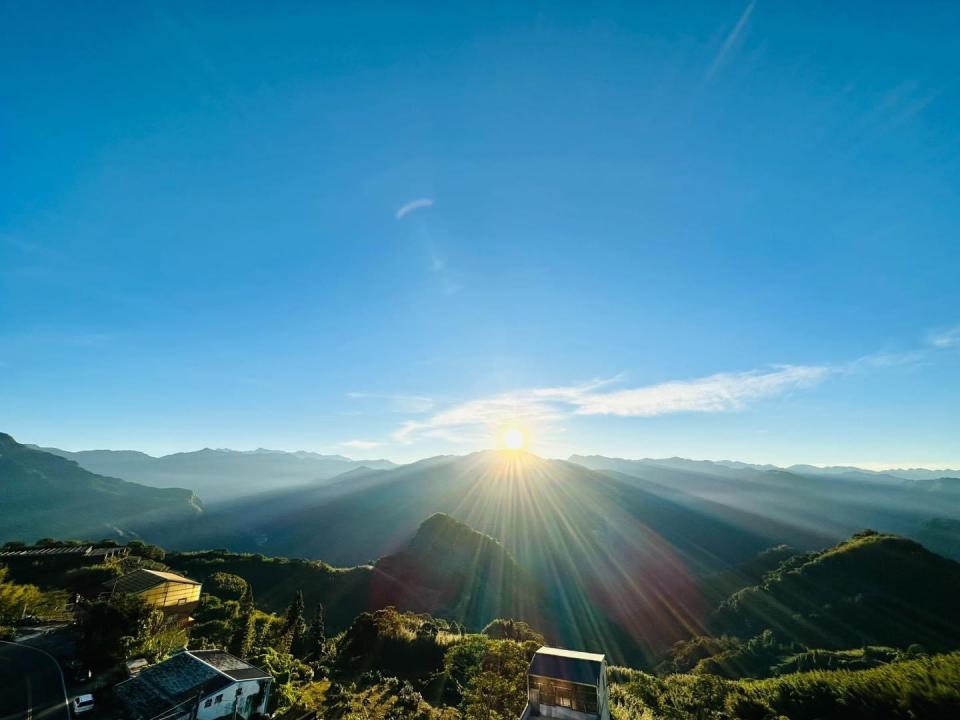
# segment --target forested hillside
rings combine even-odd
[[[0,433],[0,540],[34,540],[44,536],[67,538],[78,537],[118,537],[148,530],[156,525],[177,528],[202,514],[202,506],[191,491],[177,488],[159,489],[91,473],[69,460],[19,444],[9,435]]]
[[[227,504],[213,509],[198,534],[175,541],[181,547],[228,547],[272,554],[314,557],[339,565],[361,564],[399,551],[427,515],[442,512],[497,540],[543,591],[541,621],[552,629],[554,616],[563,619],[556,627],[556,634],[572,645],[605,644],[617,660],[651,658],[705,623],[713,607],[703,579],[747,561],[786,536],[818,547],[816,534],[790,530],[791,526],[738,512],[730,513],[702,501],[689,505],[673,497],[658,495],[630,479],[611,477],[568,462],[545,460],[526,453],[506,456],[493,451],[458,457],[435,458],[388,471],[355,474],[348,480],[320,488],[273,493],[258,499]]]
[[[765,576],[760,584],[740,590],[720,605],[716,623],[718,631],[750,638],[769,628],[782,641],[796,641],[812,647],[837,649],[873,645],[885,645],[904,648],[916,642],[929,649],[952,649],[960,645],[960,564],[931,553],[917,543],[896,536],[864,532],[833,548],[788,559],[779,568]]]
[[[135,652],[157,659],[185,642],[192,647],[225,647],[266,669],[276,680],[272,704],[282,720],[292,720],[307,711],[342,720],[505,720],[519,716],[525,702],[527,664],[542,643],[569,647],[569,613],[552,605],[514,557],[497,541],[443,514],[426,518],[401,550],[369,565],[338,569],[319,561],[276,558],[220,550],[165,554],[160,548],[130,542],[130,556],[56,576],[28,565],[0,580],[0,597],[33,599],[38,608],[63,601],[68,592],[92,592],[91,600],[80,603],[79,648],[92,667],[106,668]],[[959,636],[955,628],[960,566],[903,538],[866,530],[833,547],[803,553],[780,545],[710,579],[713,592],[732,591],[707,618],[713,635],[698,635],[698,627],[654,661],[645,653],[636,654],[633,668],[610,668],[610,697],[614,720],[811,720],[952,718],[960,706]],[[133,600],[97,601],[99,581],[139,566],[176,571],[203,582],[204,593],[190,633],[142,622],[145,610]],[[599,633],[578,648],[614,654]]]

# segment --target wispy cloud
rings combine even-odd
[[[935,348],[942,349],[956,347],[960,346],[960,324],[953,327],[933,334],[930,338],[930,345]]]
[[[430,198],[421,198],[412,201],[404,205],[397,210],[395,214],[396,219],[399,220],[420,209],[434,206],[434,200]]]
[[[705,78],[707,80],[711,79],[724,63],[731,50],[736,46],[748,23],[756,5],[756,0],[751,0],[744,10],[741,14],[731,31],[727,34],[721,47],[707,71]]]
[[[359,439],[352,439],[338,444],[341,447],[353,449],[372,449],[380,446],[384,443],[378,441]]]
[[[578,415],[608,415],[646,417],[683,412],[709,413],[741,410],[751,402],[785,393],[791,390],[813,387],[821,382],[832,372],[830,368],[822,366],[783,366],[773,369],[734,373],[722,373],[693,380],[669,382],[645,387],[602,393],[591,393],[573,399]]]
[[[433,409],[435,403],[431,397],[401,394],[389,394],[358,392],[348,392],[347,397],[358,400],[372,400],[385,402],[389,409],[394,412],[411,414],[426,413]]]
[[[394,442],[409,443],[426,438],[443,440],[454,443],[481,443],[489,440],[490,432],[509,422],[519,422],[540,429],[560,430],[562,421],[585,416],[604,416],[646,418],[681,413],[720,413],[741,411],[759,402],[815,387],[829,379],[898,367],[917,368],[934,362],[939,354],[960,348],[960,324],[929,336],[923,345],[898,352],[878,352],[847,362],[812,365],[786,364],[738,372],[726,372],[693,379],[675,380],[635,387],[625,387],[621,376],[568,385],[526,388],[475,398],[451,405],[424,417],[406,420],[393,434]],[[409,396],[370,396],[392,398]]]
[[[541,426],[555,423],[576,415],[611,415],[625,417],[648,417],[685,412],[710,413],[742,410],[752,402],[781,395],[793,390],[813,387],[828,377],[834,370],[825,366],[803,366],[789,365],[738,373],[722,373],[696,379],[668,382],[634,388],[609,389],[618,379],[598,380],[576,385],[524,389],[471,400],[439,412],[424,420],[414,420],[404,423],[394,436],[397,441],[409,442],[419,437],[437,437],[439,433],[472,433],[484,428],[494,428],[508,421],[517,421]]]

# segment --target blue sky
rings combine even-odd
[[[71,448],[137,448],[157,453],[204,447],[305,449],[403,460],[489,446],[498,427],[515,419],[529,427],[535,452],[744,459],[751,461],[960,466],[960,88],[959,6],[948,3],[549,3],[460,4],[6,3],[0,17],[0,426],[22,441]]]

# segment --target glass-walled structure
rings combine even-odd
[[[528,686],[528,701],[521,720],[536,718],[554,718],[558,720],[610,720],[607,696],[606,663],[604,655],[542,646],[532,658],[527,674]]]
[[[532,706],[545,705],[568,709],[591,715],[598,715],[598,696],[597,687],[558,679],[530,675],[528,685],[529,701]]]

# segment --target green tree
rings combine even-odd
[[[155,545],[145,543],[139,540],[132,540],[126,544],[126,547],[131,555],[132,555],[158,562],[162,562],[165,558],[165,551],[161,548]]]
[[[252,652],[256,637],[256,610],[251,589],[248,585],[240,601],[240,608],[234,631],[229,646],[230,652],[238,657],[247,658]]]
[[[545,641],[543,635],[538,632],[525,622],[516,620],[499,618],[490,622],[481,632],[488,637],[495,639],[507,639],[519,642],[533,641],[543,645]]]
[[[306,656],[312,659],[322,659],[326,654],[326,638],[325,633],[324,610],[323,604],[318,602],[314,616],[309,629],[307,640],[307,649]]]
[[[248,590],[248,582],[239,576],[234,574],[222,572],[214,573],[205,581],[204,586],[205,591],[218,597],[223,600],[241,600]]]
[[[83,604],[81,608],[78,626],[78,648],[82,657],[93,667],[104,668],[126,660],[148,644],[151,638],[162,626],[162,613],[137,597],[118,593],[112,599]]]
[[[303,640],[307,629],[304,617],[304,602],[302,590],[297,590],[286,612],[277,649],[283,652],[290,652],[299,655],[303,650]]]
[[[449,647],[444,664],[446,674],[460,691],[461,699],[460,708],[464,717],[470,720],[512,720],[520,715],[526,702],[526,671],[531,657],[539,646],[534,640],[522,644],[511,640],[494,640],[481,635],[471,635]]]
[[[40,616],[58,611],[62,609],[66,600],[66,594],[61,592],[44,592],[34,585],[14,583],[6,580],[8,569],[0,565],[0,625],[10,623],[26,614],[36,615]]]
[[[268,712],[289,708],[295,704],[303,687],[312,680],[313,674],[311,668],[288,653],[282,652],[274,648],[266,648],[263,652],[252,658],[251,662],[256,666],[266,671],[272,676],[274,681],[269,703]]]

